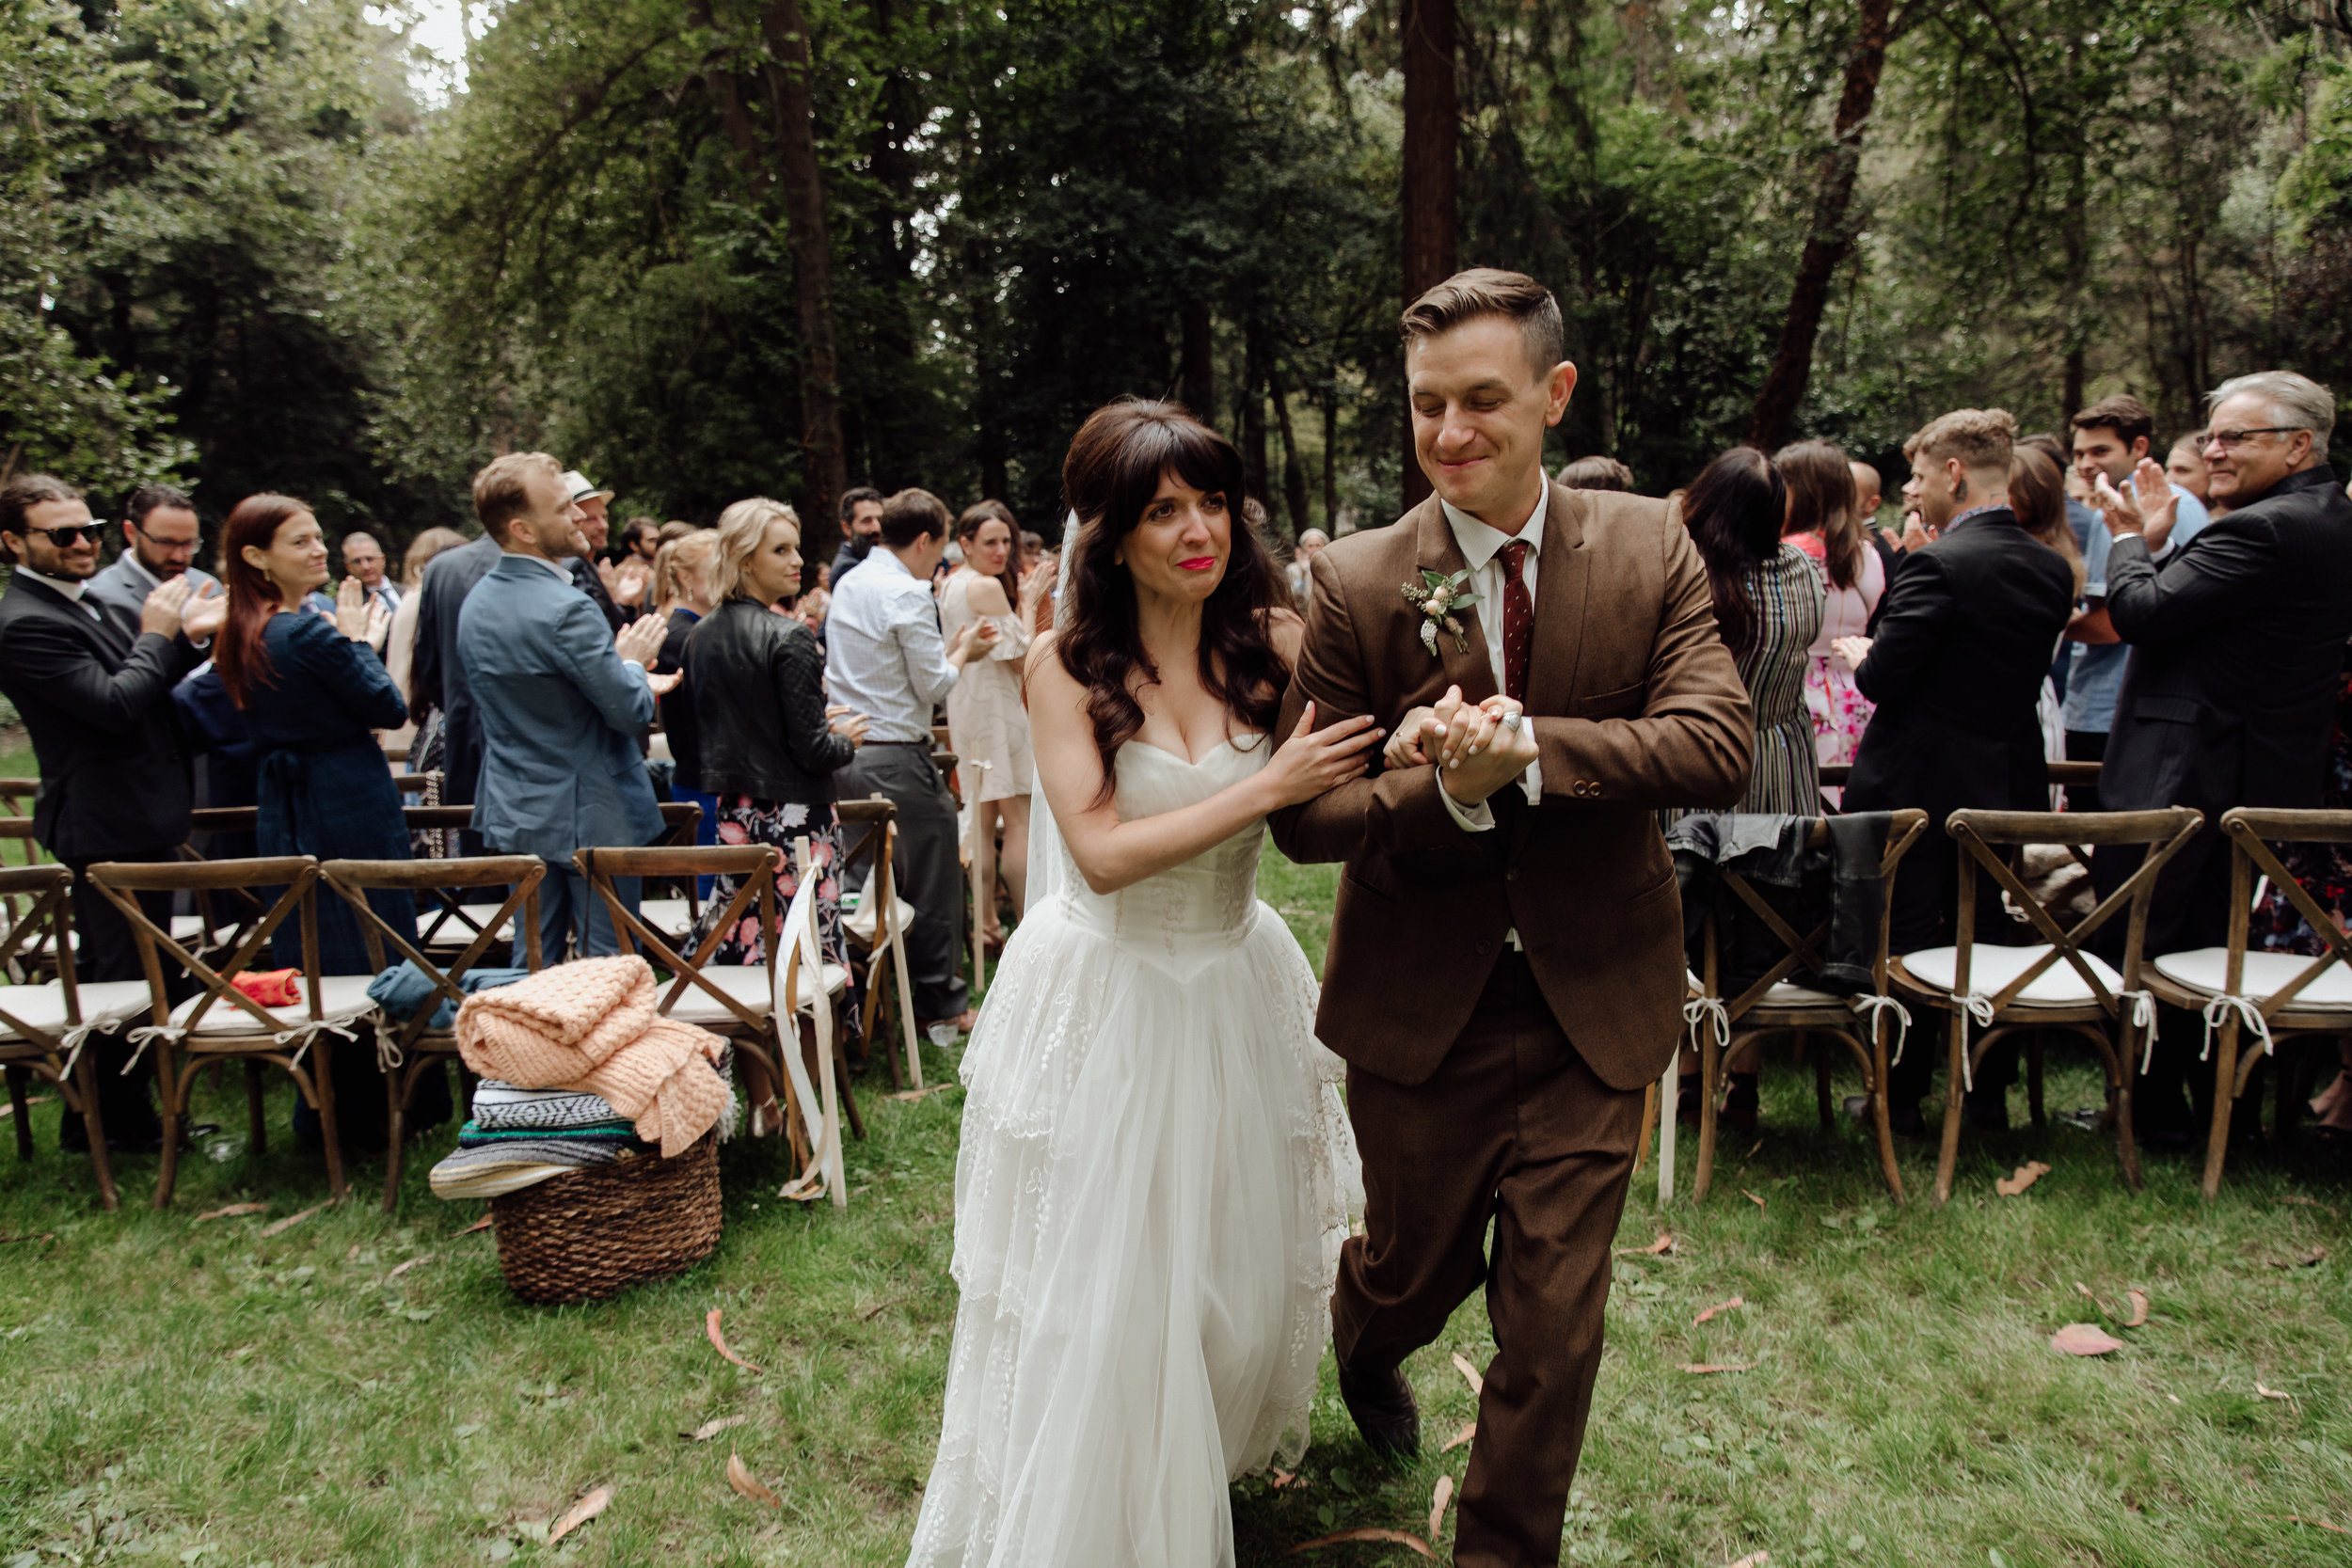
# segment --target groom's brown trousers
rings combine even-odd
[[[1523,1568],[1558,1562],[1566,1501],[1583,1436],[1601,1353],[1612,1244],[1629,1186],[1644,1091],[1611,1089],[1582,1062],[1546,1003],[1523,955],[1506,949],[1484,990],[1470,1021],[1431,1078],[1409,1088],[1351,1067],[1347,1101],[1364,1159],[1366,1233],[1344,1243],[1333,1306],[1335,1350],[1344,1365],[1370,1371],[1393,1367],[1441,1334],[1453,1310],[1484,1282],[1498,1354],[1487,1368],[1456,1529],[1454,1562],[1461,1568]],[[1491,1266],[1485,1246],[1489,1217],[1497,1227]]]

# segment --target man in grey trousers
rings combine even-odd
[[[836,775],[842,800],[882,795],[898,806],[894,871],[899,889],[918,911],[906,935],[914,1012],[926,1032],[939,1023],[968,1031],[974,1018],[960,970],[964,914],[956,806],[932,759],[932,710],[954,685],[967,658],[985,653],[998,636],[993,626],[975,621],[951,643],[945,641],[930,580],[947,545],[951,515],[940,499],[922,489],[906,489],[883,502],[880,537],[860,570],[836,578],[827,626],[829,696],[867,717],[866,737],[856,757]]]

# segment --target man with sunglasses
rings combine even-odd
[[[165,583],[183,577],[195,594],[221,593],[216,578],[194,563],[202,545],[199,518],[188,497],[169,486],[149,485],[133,492],[122,522],[123,548],[115,561],[89,579],[87,594],[136,623],[148,595]]]
[[[0,487],[0,546],[15,564],[8,591],[0,599],[0,690],[15,705],[30,734],[42,781],[34,812],[34,837],[76,877],[72,898],[79,978],[87,981],[137,980],[144,973],[128,922],[82,876],[94,861],[171,861],[188,835],[192,800],[189,762],[175,729],[172,687],[205,656],[188,638],[206,643],[224,619],[225,595],[194,593],[185,575],[175,576],[147,594],[133,619],[101,607],[87,591],[99,569],[100,528],[78,491],[50,476],[27,473]],[[121,1075],[127,1043],[116,1037],[99,1041],[100,1109],[110,1147],[155,1148],[161,1130],[143,1079]],[[169,895],[147,898],[150,917],[168,928]],[[69,1148],[87,1135],[80,1119],[63,1123]]]
[[[2228,510],[2159,564],[2182,509],[2162,467],[2143,457],[2124,491],[2101,477],[2095,495],[2113,542],[2106,571],[2106,611],[2129,653],[2102,774],[2100,799],[2110,811],[2189,805],[2203,813],[2206,827],[2160,874],[2150,913],[2145,951],[2153,957],[2227,942],[2230,861],[2217,820],[2233,806],[2312,809],[2321,805],[2326,758],[2352,622],[2352,503],[2327,460],[2336,404],[2330,390],[2291,372],[2262,372],[2227,381],[2209,396],[2210,497]],[[2136,1119],[2153,1144],[2180,1146],[2195,1130],[2181,1090],[2185,1077],[2199,1100],[2211,1092],[2210,1074],[2194,1072],[2201,1021],[2167,1007],[2154,1063],[2139,1090]],[[2137,850],[2100,849],[2093,871],[2103,895],[2129,877]]]

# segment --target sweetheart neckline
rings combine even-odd
[[[1228,749],[1241,749],[1240,737],[1228,736],[1200,758],[1193,759],[1144,739],[1139,736],[1131,737],[1125,744],[1140,746],[1197,770],[1220,751]],[[1246,737],[1252,742],[1265,738],[1263,732],[1253,732]]]

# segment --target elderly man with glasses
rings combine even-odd
[[[2315,808],[2321,804],[2326,756],[2352,626],[2352,501],[2327,461],[2336,403],[2329,390],[2293,372],[2261,372],[2227,381],[2209,396],[2210,498],[2226,511],[2158,565],[2180,508],[2163,468],[2142,459],[2124,493],[2102,477],[2096,493],[2112,541],[2106,604],[2116,631],[2130,649],[2099,789],[2110,811],[2188,805],[2203,813],[2207,828],[2167,866],[2157,885],[2146,938],[2150,955],[2223,944],[2227,940],[2229,857],[2217,823],[2233,807]],[[2202,1034],[2199,1020],[2164,1008],[2161,1042],[2135,1116],[2153,1145],[2183,1145],[2194,1129],[2181,1093],[2184,1077],[2201,1098],[2211,1089],[2187,1071]],[[2103,894],[2127,879],[2137,852],[2101,849],[2093,865]]]

